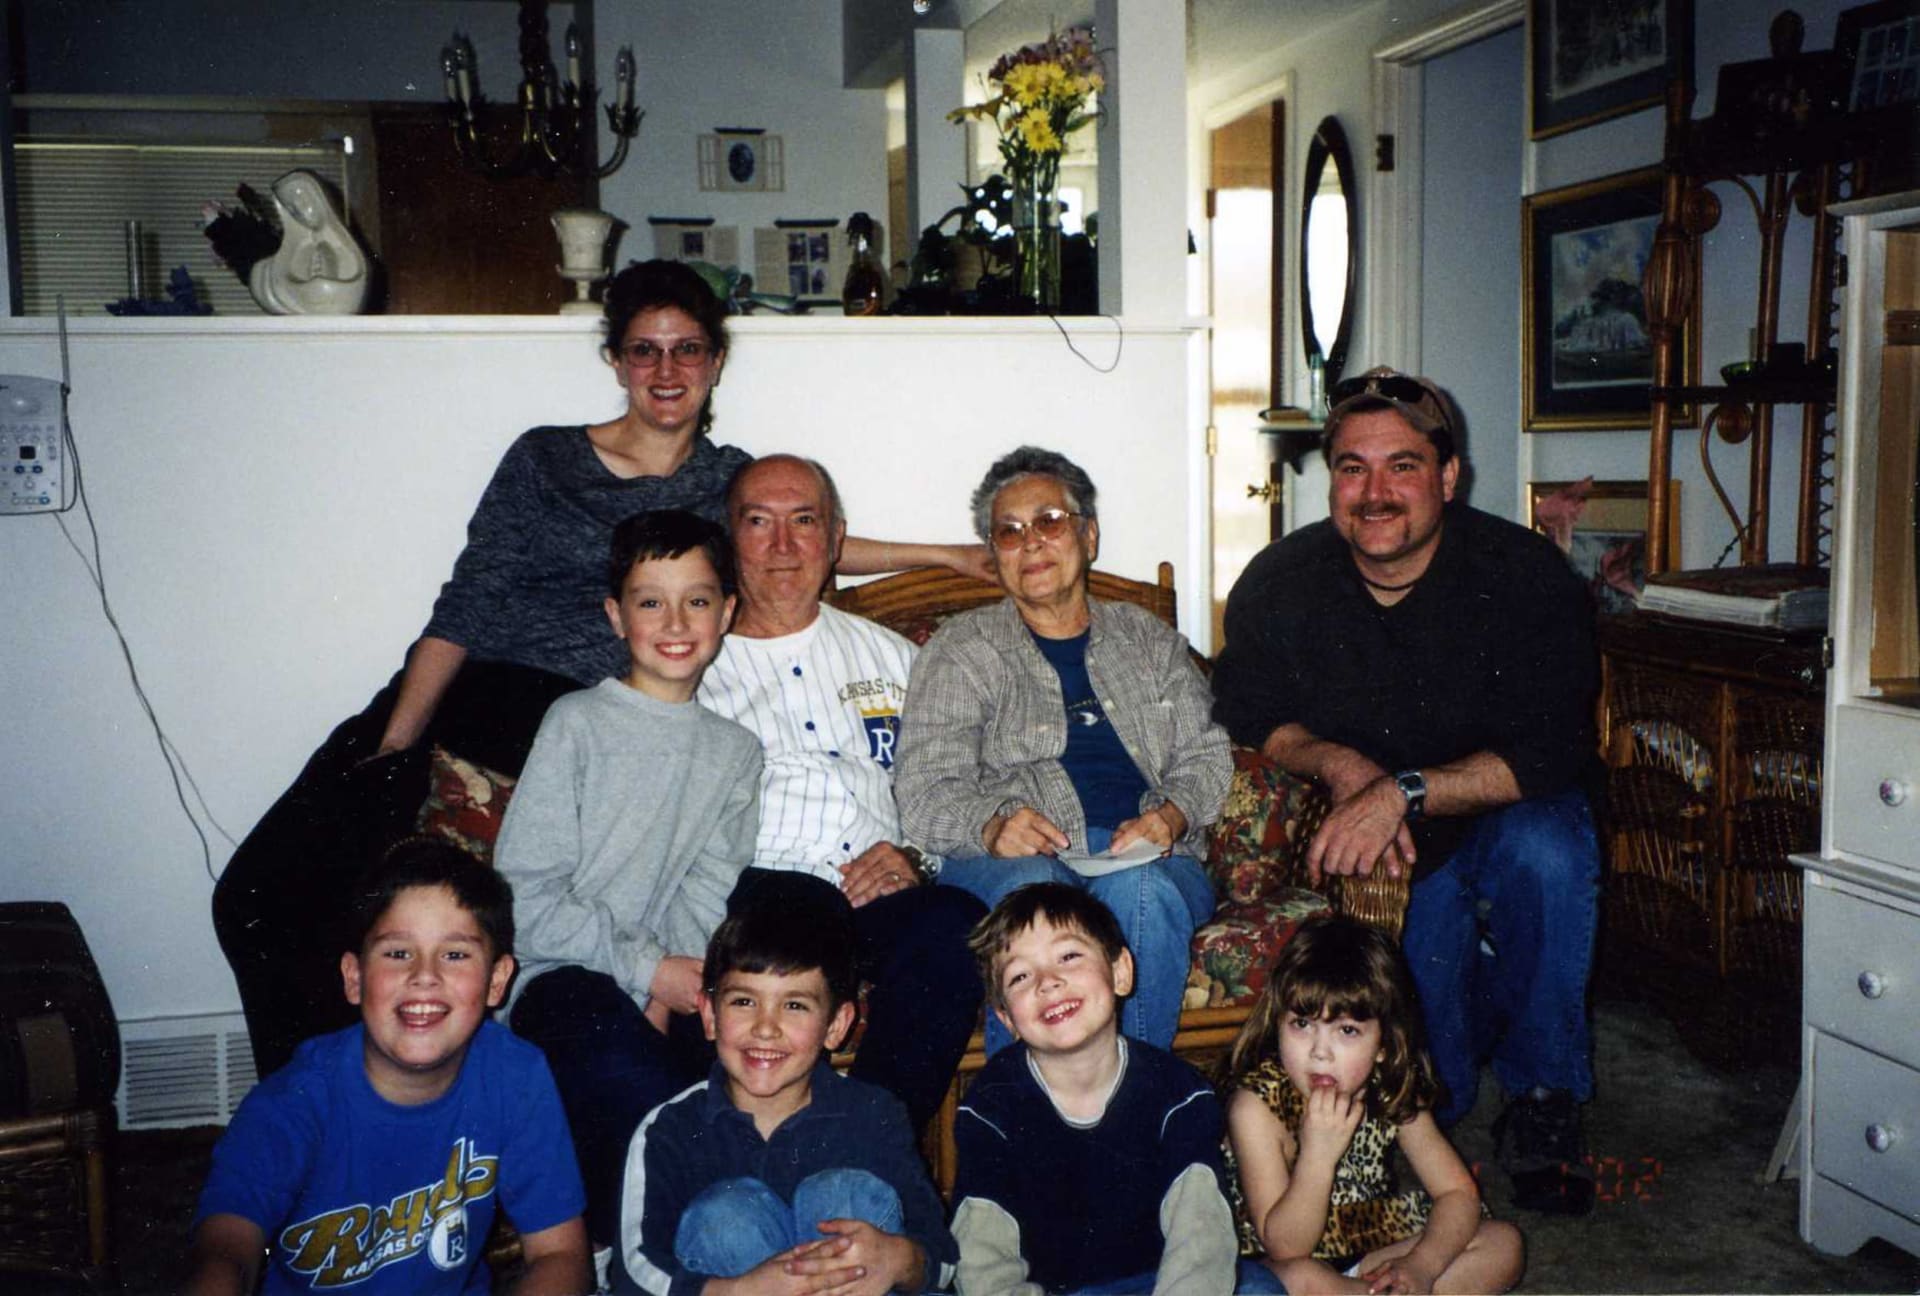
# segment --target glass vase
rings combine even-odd
[[[1012,195],[1017,284],[1019,294],[1033,301],[1040,312],[1055,313],[1060,305],[1061,277],[1061,248],[1060,207],[1055,188],[1030,174],[1014,177]]]

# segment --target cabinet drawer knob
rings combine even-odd
[[[1857,987],[1862,996],[1871,1000],[1876,1000],[1882,997],[1886,990],[1886,981],[1880,974],[1870,971],[1862,971],[1857,978]]]
[[[1895,1141],[1895,1132],[1886,1125],[1875,1123],[1866,1128],[1864,1135],[1867,1146],[1876,1153],[1886,1153]]]
[[[1886,807],[1894,808],[1905,804],[1911,794],[1911,787],[1907,781],[1896,778],[1887,778],[1880,782],[1878,790],[1879,798]]]

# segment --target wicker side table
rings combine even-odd
[[[76,1275],[95,1288],[110,1284],[108,1149],[114,1129],[113,1095],[120,1075],[120,1041],[111,1003],[80,928],[64,905],[40,902],[0,903],[0,1289],[10,1289],[7,1272]]]
[[[1800,965],[1801,879],[1787,856],[1818,845],[1824,682],[1821,636],[1772,636],[1632,614],[1602,619],[1599,632],[1603,669],[1601,735],[1609,773],[1609,804],[1605,819],[1607,964],[1625,970],[1671,1009],[1701,1010],[1719,1019],[1719,1039],[1706,1041],[1709,1052],[1740,1053],[1741,1040],[1796,1012]]]

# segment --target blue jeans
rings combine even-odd
[[[675,1258],[687,1269],[710,1277],[737,1278],[774,1256],[801,1243],[820,1240],[817,1224],[828,1219],[858,1219],[892,1235],[902,1232],[903,1207],[895,1188],[866,1170],[843,1168],[818,1171],[799,1182],[790,1205],[759,1179],[744,1177],[718,1181],[700,1193],[684,1211],[675,1234]]]
[[[1211,916],[1216,902],[1211,886],[1199,864],[1190,857],[1175,855],[1088,879],[1052,857],[947,859],[942,868],[939,883],[964,889],[990,906],[1020,886],[1051,880],[1087,890],[1115,913],[1135,962],[1135,991],[1123,1006],[1121,1022],[1125,1034],[1162,1048],[1169,1048],[1175,1035],[1191,960],[1190,948],[1194,930]],[[1011,1035],[995,1014],[987,1015],[985,1043],[990,1055],[1011,1041]],[[1111,831],[1089,828],[1088,849],[1096,854],[1107,850]]]
[[[1599,851],[1586,795],[1576,790],[1519,802],[1481,816],[1452,858],[1412,888],[1402,945],[1424,1008],[1428,1047],[1448,1094],[1435,1116],[1444,1127],[1463,1117],[1474,1105],[1480,1062],[1490,1054],[1496,1078],[1510,1096],[1537,1087],[1568,1090],[1582,1103],[1592,1096],[1591,1043],[1586,1007],[1598,902]]]

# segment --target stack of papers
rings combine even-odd
[[[1823,569],[1780,564],[1725,569],[1661,573],[1650,576],[1636,603],[1640,610],[1686,619],[1788,632],[1821,629],[1828,625],[1829,573]]]
[[[1159,858],[1166,849],[1144,839],[1138,839],[1120,852],[1091,856],[1062,854],[1057,858],[1083,876],[1097,877]]]

